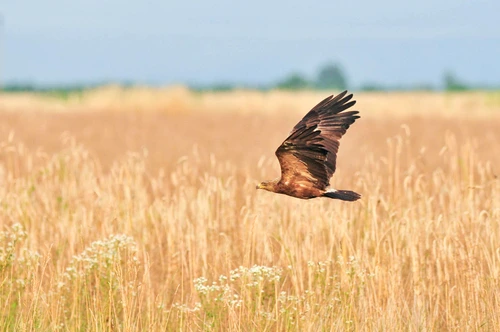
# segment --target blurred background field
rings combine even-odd
[[[158,89],[127,89],[113,86],[71,95],[64,99],[32,93],[0,95],[0,134],[4,141],[11,135],[31,149],[43,148],[47,153],[54,153],[63,147],[61,137],[64,133],[73,137],[98,157],[103,166],[107,168],[119,157],[130,151],[146,150],[149,156],[148,164],[156,170],[166,163],[176,164],[177,159],[189,155],[195,147],[206,156],[211,154],[253,169],[260,157],[273,157],[275,150],[298,120],[319,101],[337,91],[284,91],[276,90],[265,92],[242,90],[226,92],[197,92],[181,87]],[[490,147],[496,140],[497,117],[500,112],[500,102],[498,92],[479,92],[445,93],[423,92],[373,92],[355,93],[357,103],[355,108],[361,111],[363,119],[341,145],[350,144],[354,147],[352,152],[362,156],[369,152],[379,155],[383,153],[386,139],[402,133],[403,126],[409,126],[417,146],[436,151],[442,147],[447,132],[454,133],[461,142],[478,139],[483,142],[475,151],[484,159],[496,158]],[[347,159],[352,163],[362,162],[360,157]]]

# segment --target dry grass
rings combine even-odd
[[[500,160],[500,109],[496,96],[479,93],[459,95],[423,94],[356,94],[362,117],[342,140],[335,187],[356,190],[364,196],[360,202],[349,203],[325,199],[305,201],[255,190],[257,181],[277,177],[279,168],[272,153],[299,117],[325,94],[301,94],[237,92],[219,95],[176,92],[171,99],[147,90],[131,91],[129,95],[116,89],[64,101],[45,100],[24,96],[0,96],[0,158],[0,218],[3,231],[0,235],[0,326],[7,330],[209,330],[260,331],[289,330],[306,331],[329,330],[500,330],[500,184],[497,177]],[[54,112],[54,103],[65,112]]]

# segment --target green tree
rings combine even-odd
[[[463,91],[468,89],[468,86],[456,77],[456,75],[450,71],[446,71],[443,76],[444,85],[444,89],[447,91]]]
[[[315,87],[319,89],[333,89],[344,90],[348,88],[347,79],[343,69],[340,65],[333,63],[329,63],[320,68],[315,84]]]
[[[296,90],[305,89],[309,87],[310,85],[307,79],[302,75],[298,73],[293,73],[278,83],[276,87],[279,89],[292,90]]]

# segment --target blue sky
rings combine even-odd
[[[340,62],[346,70],[351,86],[358,86],[366,82],[377,82],[390,85],[427,83],[439,85],[444,70],[451,70],[464,81],[476,84],[500,85],[500,0],[461,1],[457,0],[405,2],[395,0],[343,2],[325,1],[268,1],[258,0],[242,3],[222,0],[204,1],[186,1],[64,0],[1,0],[0,9],[4,22],[1,37],[0,79],[5,82],[20,81],[44,84],[87,83],[102,81],[130,81],[155,84],[190,83],[206,84],[220,82],[247,84],[269,84],[296,70],[313,78],[321,64],[331,61]]]

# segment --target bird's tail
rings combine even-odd
[[[324,193],[322,196],[334,199],[338,199],[346,201],[355,201],[361,198],[361,197],[362,196],[355,192],[347,190],[333,190],[333,189]]]

